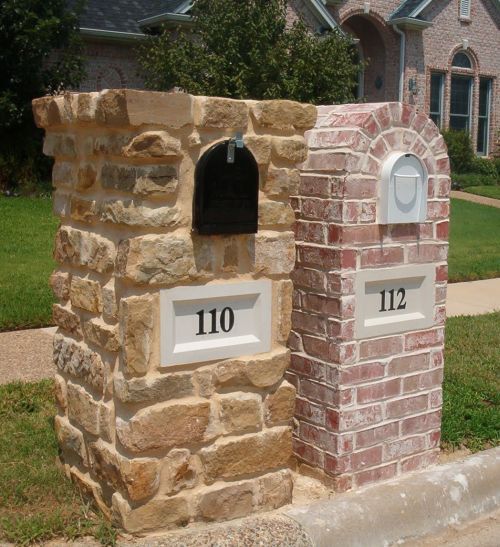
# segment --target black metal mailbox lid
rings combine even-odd
[[[259,174],[257,163],[253,155],[245,146],[239,147],[234,146],[234,141],[229,140],[215,144],[206,151],[196,165],[195,174],[195,189],[193,205],[193,229],[203,235],[232,234],[241,234],[256,233],[258,229],[258,208]],[[233,146],[234,162],[228,162],[228,146]]]

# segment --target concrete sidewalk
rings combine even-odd
[[[489,206],[500,208],[500,200],[483,196],[481,196],[460,191],[451,191],[450,196],[452,198],[460,199],[471,202]]]
[[[482,280],[478,281],[448,284],[446,309],[448,317],[463,315],[476,315],[500,311],[500,277],[494,279]]]

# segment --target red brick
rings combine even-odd
[[[325,454],[324,460],[325,470],[328,473],[334,475],[345,473],[351,471],[351,464],[349,455],[341,455],[343,456]]]
[[[388,461],[396,459],[401,459],[402,457],[422,452],[426,447],[426,440],[424,436],[416,436],[398,440],[388,443],[384,445],[384,461]]]
[[[291,331],[288,338],[287,345],[289,349],[293,352],[294,351],[300,352],[303,351],[303,347],[302,340],[301,336],[298,333]]]
[[[437,463],[439,456],[439,451],[431,451],[419,455],[413,456],[401,462],[401,471],[405,473],[406,472],[414,471],[419,469],[423,469]]]
[[[410,246],[409,249],[408,259],[410,263],[440,262],[446,260],[448,252],[448,246],[445,244],[419,244],[421,245]]]
[[[387,403],[387,417],[390,418],[402,417],[420,412],[426,410],[428,405],[428,395],[418,395],[418,396],[402,399],[395,401],[391,401]]]
[[[297,244],[300,266],[316,266],[325,271],[333,269],[339,269],[341,266],[341,251],[339,250],[321,246],[317,246],[302,244]]]
[[[377,180],[373,178],[365,178],[352,176],[348,176],[343,183],[341,197],[345,199],[356,199],[377,198]]]
[[[304,346],[304,350],[308,355],[322,359],[328,358],[329,353],[330,345],[329,341],[324,339],[303,334],[302,341]]]
[[[404,259],[403,247],[384,247],[382,248],[365,249],[361,251],[361,267],[364,268],[380,266],[384,266],[402,264]]]
[[[430,404],[431,408],[439,408],[441,407],[443,402],[442,391],[443,390],[439,389],[430,393]]]
[[[374,117],[370,111],[365,113],[347,114],[331,114],[328,119],[330,127],[361,127],[368,136],[373,137],[377,135],[379,131],[379,127],[376,122]]]
[[[340,221],[342,213],[342,202],[317,198],[301,197],[301,213],[300,218],[303,219],[319,220],[331,222]]]
[[[396,475],[397,469],[397,464],[391,464],[386,466],[382,466],[374,469],[366,470],[356,474],[354,479],[357,486],[360,487],[367,484],[387,480],[392,478]]]
[[[295,287],[300,287],[312,289],[321,292],[326,286],[326,277],[325,273],[316,270],[303,267],[299,265],[291,272],[291,277]]]
[[[340,415],[339,420],[339,431],[349,431],[363,427],[379,423],[382,421],[382,412],[381,405],[372,405],[372,406],[351,410],[343,410]],[[327,422],[329,417],[328,410],[327,412]]]
[[[327,336],[337,342],[348,341],[354,339],[354,321],[343,321],[332,318],[328,320],[326,327],[327,329]]]
[[[392,423],[380,426],[370,429],[358,432],[355,437],[355,443],[356,449],[362,448],[398,437],[399,429],[399,422],[394,422]]]
[[[312,131],[308,139],[308,144],[311,149],[317,149],[346,147],[358,151],[367,151],[369,140],[358,129],[322,129],[320,130]]]
[[[366,381],[372,379],[384,377],[385,368],[384,364],[380,362],[373,362],[364,364],[347,367],[341,369],[339,383],[343,385],[350,385]]]
[[[424,114],[422,113],[418,113],[413,119],[412,123],[411,124],[412,129],[413,129],[419,133],[421,133],[421,132],[427,123],[429,118]]]
[[[340,307],[341,303],[339,298],[337,298],[315,294],[307,293],[303,295],[303,302],[302,306],[304,311],[311,312],[324,315],[329,317],[334,316],[340,317]]]
[[[399,376],[411,373],[416,371],[429,369],[430,353],[427,352],[414,355],[393,358],[388,366],[388,376]]]
[[[299,387],[299,395],[306,399],[332,406],[338,406],[339,402],[339,391],[329,386],[311,381],[306,379],[301,379]]]
[[[360,359],[377,358],[384,356],[388,356],[401,353],[403,348],[403,338],[399,335],[390,337],[365,341],[361,342],[360,347]]]
[[[449,209],[449,201],[429,201],[427,209],[427,220],[437,220],[448,219],[450,210]]]
[[[349,156],[349,154],[344,151],[326,150],[323,149],[319,151],[313,150],[309,152],[307,159],[302,168],[305,171],[339,172],[345,171]]]
[[[309,444],[303,442],[297,438],[293,438],[292,443],[293,447],[293,451],[297,458],[307,462],[314,466],[323,467],[323,461],[324,459],[322,451]]]
[[[449,197],[450,192],[451,188],[451,179],[448,177],[442,177],[438,179],[436,194],[436,198],[445,198]]]
[[[441,385],[443,377],[442,369],[433,369],[432,371],[407,377],[403,379],[403,393],[409,393],[421,390],[427,390]]]
[[[447,281],[448,277],[448,266],[446,265],[441,265],[436,267],[436,282],[438,282]]]
[[[296,417],[303,418],[317,425],[324,426],[325,424],[325,409],[321,405],[317,405],[310,402],[299,397],[297,397],[295,411]]]
[[[326,228],[324,224],[319,222],[303,221],[298,220],[295,224],[294,230],[295,232],[297,241],[301,241],[313,243],[322,244],[326,243]]]
[[[405,351],[412,351],[420,349],[429,348],[433,346],[438,346],[444,344],[444,332],[443,328],[437,328],[439,329],[428,330],[405,334]]]
[[[356,472],[357,471],[368,467],[372,467],[382,462],[382,446],[375,446],[359,452],[352,453],[351,457],[351,461],[352,471]]]
[[[400,379],[393,379],[386,381],[377,383],[370,385],[357,388],[357,400],[358,404],[373,402],[397,396],[400,392]]]
[[[409,435],[423,432],[440,427],[441,423],[441,411],[435,411],[430,413],[408,418],[401,422],[401,435]]]
[[[450,158],[447,157],[439,159],[436,162],[436,172],[439,174],[448,175],[450,172],[450,164],[449,159]]]
[[[444,363],[444,356],[443,351],[441,348],[440,350],[436,350],[432,351],[431,368],[438,367],[442,367]]]
[[[385,228],[377,224],[369,225],[345,226],[331,224],[328,229],[328,242],[332,244],[372,244],[377,242],[381,242],[382,238],[381,233]]]
[[[354,363],[356,359],[356,343],[345,344],[345,343],[340,344],[335,342],[331,342],[329,348],[328,359],[332,362],[337,364],[346,365]]]
[[[447,221],[443,221],[445,222],[440,222],[436,224],[436,238],[439,239],[448,240],[449,236],[449,222]]]
[[[321,336],[326,335],[326,325],[327,327],[326,319],[317,315],[296,311],[292,311],[292,323],[294,331],[304,332]]]
[[[300,195],[305,196],[330,197],[330,182],[331,178],[330,176],[314,175],[302,173],[300,179]]]
[[[429,448],[436,448],[440,445],[441,437],[441,430],[437,430],[431,432],[427,434],[427,444]]]
[[[292,353],[291,358],[290,370],[301,376],[306,377],[310,379],[323,380],[325,379],[325,363],[324,363],[296,353]]]
[[[313,425],[306,422],[300,421],[299,426],[299,438],[303,441],[316,447],[324,450],[326,443],[326,430],[322,428]]]
[[[333,273],[329,272],[331,273],[326,274],[327,294],[331,295],[336,294],[343,296],[354,294],[354,274],[349,272],[345,272],[339,273],[335,272]]]
[[[402,125],[406,127],[410,127],[414,116],[416,115],[416,111],[415,107],[408,104],[403,104],[402,106],[401,121]]]

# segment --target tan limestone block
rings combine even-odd
[[[92,435],[99,435],[99,417],[100,405],[84,388],[73,383],[69,382],[67,386],[68,408],[68,415],[71,421],[79,425]]]
[[[99,408],[99,434],[101,438],[108,442],[113,443],[115,439],[115,419],[114,406],[112,402],[106,404],[104,403],[100,403]]]
[[[116,250],[114,244],[106,238],[90,232],[86,232],[66,226],[62,226],[56,233],[54,255],[55,260],[61,263],[68,263],[80,266],[84,266],[101,273],[107,272],[113,268],[116,255]]]
[[[105,443],[101,440],[89,445],[89,449],[93,470],[98,477],[106,482],[114,488],[126,494],[133,501],[137,501],[154,495],[158,489],[159,483],[159,460],[151,458],[145,458],[129,459],[121,455],[111,446]]]
[[[245,369],[247,377],[254,386],[262,388],[271,386],[277,383],[283,376],[290,363],[290,350],[284,347],[280,347],[271,353],[259,355],[249,359],[246,363]]]
[[[84,191],[90,189],[95,183],[97,179],[97,171],[95,166],[91,163],[81,164],[78,170],[77,178],[75,188],[80,191]]]
[[[73,163],[62,161],[56,161],[53,168],[52,173],[52,183],[54,187],[72,187],[78,179],[76,173],[76,165]]]
[[[294,101],[284,100],[271,100],[267,101],[262,101],[255,103],[252,107],[252,114],[259,125],[276,129],[289,130],[294,128],[301,129],[308,129],[313,128],[316,122],[317,114],[317,110],[315,106],[307,104],[302,104]]]
[[[227,434],[229,433],[258,430],[262,424],[262,400],[259,394],[239,392],[220,396],[220,418]]]
[[[54,97],[43,97],[32,101],[32,105],[35,122],[38,127],[46,128],[59,125],[72,123],[73,119],[72,98],[71,93],[66,93],[66,94]]]
[[[84,279],[76,276],[72,276],[70,288],[70,294],[71,304],[76,307],[95,313],[102,313],[102,302],[101,287],[98,282],[88,279]]]
[[[94,92],[90,93],[78,93],[76,97],[76,102],[75,111],[76,119],[80,122],[91,122],[95,119],[95,115],[98,97],[100,93]]]
[[[295,221],[295,215],[293,210],[288,203],[277,201],[261,201],[259,204],[259,226],[272,226],[289,227],[293,225]]]
[[[125,94],[125,90],[121,89],[119,90],[105,90],[100,93],[97,100],[95,115],[95,120],[99,123],[109,126],[120,126],[129,125],[129,121]]]
[[[117,417],[116,429],[118,437],[123,446],[135,453],[150,450],[172,448],[177,446],[199,442],[205,439],[210,416],[210,402],[193,399],[176,402],[161,403],[154,406],[139,410],[135,415],[126,420]]]
[[[82,332],[80,318],[79,316],[68,308],[62,306],[58,304],[53,304],[52,311],[52,315],[54,323],[61,328],[76,336],[82,336]]]
[[[133,158],[162,158],[166,160],[175,160],[181,156],[181,145],[179,140],[170,136],[166,131],[147,131],[136,136],[132,140],[123,150],[123,156]]]
[[[272,149],[274,154],[280,159],[291,162],[295,164],[304,162],[307,158],[308,149],[304,137],[295,136],[293,137],[273,137],[272,142]]]
[[[104,189],[108,189],[128,192],[145,197],[167,197],[172,195],[176,192],[178,184],[178,179],[177,168],[172,165],[137,166],[106,164],[102,167],[101,174],[101,184]]]
[[[56,157],[66,157],[72,159],[76,158],[76,145],[74,136],[61,134],[47,133],[44,139],[43,148],[43,153],[48,156]]]
[[[246,128],[248,124],[248,105],[243,101],[224,98],[204,97],[197,98],[200,114],[200,119],[198,125],[202,127],[225,128]]]
[[[114,392],[116,397],[121,401],[125,403],[144,403],[161,402],[194,395],[193,374],[189,373],[177,373],[157,375],[148,375],[144,377],[127,379],[122,376],[115,376],[114,383]]]
[[[34,117],[35,124],[40,128],[46,128],[51,125],[55,125],[54,120],[49,113],[49,105],[53,98],[53,97],[46,96],[46,97],[37,98],[32,101],[32,109]],[[58,123],[60,123],[60,119],[58,118]]]
[[[280,427],[266,430],[259,433],[221,439],[211,446],[200,450],[200,456],[204,467],[206,480],[212,482],[218,479],[231,479],[248,474],[261,472],[286,465],[292,453],[291,436],[291,429],[287,427]]]
[[[262,185],[263,187],[263,191],[270,197],[276,197],[281,196],[286,197],[290,195],[296,195],[298,191],[300,183],[300,173],[297,169],[275,168],[270,168],[267,173]]]
[[[94,318],[84,322],[83,326],[83,330],[86,340],[111,352],[117,352],[120,348],[120,344],[118,334],[118,325],[109,325],[99,318]]]
[[[135,204],[134,200],[110,200],[102,203],[99,208],[99,219],[104,222],[109,222],[117,224],[123,224],[131,226],[160,227],[167,227],[171,228],[179,226],[183,220],[181,213],[178,208],[173,206],[153,208]]]
[[[148,532],[156,531],[176,526],[186,525],[189,521],[191,516],[187,497],[180,495],[173,497],[157,497],[145,504],[133,509],[130,505],[119,493],[114,493],[112,499],[112,519],[115,524],[130,533]]]
[[[59,189],[55,189],[52,196],[52,210],[55,216],[66,217],[70,216],[70,194],[62,193]]]
[[[295,238],[293,232],[281,232],[265,231],[261,230],[255,237],[254,242],[254,247],[250,246],[249,251],[253,264],[255,272],[270,275],[288,274],[293,270],[295,263]]]
[[[105,134],[105,135],[97,135],[93,141],[93,154],[101,154],[109,156],[122,156],[123,148],[129,144],[131,138],[131,134]]]
[[[70,289],[71,275],[66,272],[55,271],[51,274],[49,283],[54,294],[57,299],[61,301],[65,301],[69,299]]]
[[[104,388],[105,368],[100,356],[89,348],[70,339],[65,337],[58,333],[54,336],[53,345],[53,356],[54,362],[59,370],[77,378],[81,379],[97,390],[102,392]]]
[[[120,303],[120,338],[122,347],[123,363],[129,372],[138,373],[143,373],[148,371],[152,355],[152,350],[157,312],[157,299],[151,296],[145,296],[135,297],[123,298]]]
[[[97,206],[96,201],[83,199],[82,199],[74,195],[71,198],[71,205],[70,211],[71,217],[75,220],[86,222],[91,222],[96,219],[97,211]]]
[[[277,329],[277,338],[279,342],[286,343],[290,334],[292,323],[291,316],[292,318],[293,294],[293,283],[289,280],[283,280],[275,283],[277,298],[277,303],[279,318]]]
[[[251,481],[243,482],[229,485],[223,484],[205,488],[201,491],[198,497],[198,505],[199,511],[203,519],[211,521],[219,521],[243,517],[249,515],[253,510],[253,486]]]
[[[269,136],[253,135],[246,135],[244,138],[244,142],[247,147],[254,156],[256,161],[260,165],[266,165],[270,163],[271,159],[271,139]]]
[[[103,314],[106,319],[110,321],[118,319],[118,307],[116,299],[115,287],[114,278],[112,278],[102,289]]]
[[[178,129],[193,123],[193,98],[190,94],[182,93],[156,92],[132,90],[126,90],[126,97],[129,123],[133,126],[139,126],[145,124],[159,125]]]
[[[89,476],[89,473],[83,473],[78,469],[73,466],[69,469],[69,477],[78,487],[80,491],[88,497],[93,497],[97,505],[104,515],[109,519],[111,518],[111,513],[103,498],[102,487]]]
[[[224,388],[227,387],[238,387],[252,385],[246,373],[246,361],[234,359],[224,361],[216,366],[213,371],[213,375],[211,379],[216,386]]]
[[[63,377],[58,374],[55,374],[54,381],[54,394],[57,405],[62,412],[65,412],[67,408],[67,392],[66,383]]]
[[[161,469],[161,479],[159,495],[170,495],[178,492],[182,490],[194,488],[198,482],[199,469],[195,458],[191,456],[190,450],[185,449],[173,449],[168,454],[163,461]]]
[[[293,482],[291,471],[287,469],[278,472],[265,475],[257,479],[257,488],[258,492],[256,501],[259,509],[263,509],[268,511],[276,509],[292,502]]]
[[[192,239],[188,234],[174,235],[148,235],[134,238],[121,242],[118,253],[117,268],[119,276],[124,277],[136,283],[153,285],[158,284],[172,284],[188,280],[195,267],[193,252]]]
[[[294,386],[285,380],[284,379],[275,392],[267,396],[265,402],[265,415],[266,423],[268,426],[293,419],[296,395],[296,390]]]
[[[67,419],[56,415],[54,423],[55,431],[58,442],[63,451],[68,451],[76,455],[82,464],[86,467],[88,467],[88,456],[83,435],[80,430],[71,425]]]

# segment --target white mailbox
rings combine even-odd
[[[423,162],[413,154],[401,152],[392,152],[386,160],[382,169],[382,175],[379,187],[377,218],[379,224],[400,224],[425,222],[427,213],[428,172]]]

